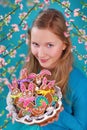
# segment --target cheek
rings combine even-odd
[[[53,57],[60,57],[62,53],[63,50],[60,48],[58,48],[56,49],[50,52],[53,52],[49,54]]]
[[[31,50],[32,54],[36,56],[38,52],[37,53],[37,49],[36,49],[31,46]]]

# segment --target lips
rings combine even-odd
[[[44,63],[48,61],[47,59],[40,59],[39,58],[40,62]]]

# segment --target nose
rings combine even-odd
[[[46,56],[46,52],[44,48],[42,47],[40,47],[38,52],[38,56],[41,58],[45,58],[43,57]]]

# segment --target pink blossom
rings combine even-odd
[[[18,33],[19,29],[17,24],[12,24],[13,29],[16,33],[17,31]]]
[[[68,11],[67,7],[64,12],[67,18],[69,18],[71,13],[69,9]]]
[[[0,58],[0,68],[1,68],[6,65],[6,63],[4,59],[5,58]]]
[[[72,49],[76,49],[76,46],[73,46]]]
[[[68,19],[70,16],[71,15],[67,12],[65,12],[65,15]]]
[[[16,67],[12,66],[8,68],[8,72],[13,72],[13,71],[15,68]]]
[[[74,22],[74,19],[70,19],[70,22]]]
[[[30,61],[30,57],[28,57],[30,56],[26,57],[26,62],[29,62]]]
[[[0,54],[1,54],[5,51],[6,47],[2,45],[0,45]]]
[[[67,7],[71,6],[70,5],[70,2],[68,1],[63,1],[62,4],[63,5]]]
[[[18,56],[25,58],[26,57],[25,54],[22,53]]]
[[[11,39],[12,38],[12,34],[10,33],[7,34],[8,39]]]
[[[27,37],[26,39],[26,43],[28,46],[29,42],[29,39]]]
[[[39,8],[43,9],[44,5],[44,3],[41,3],[39,6]]]
[[[75,18],[77,16],[79,16],[79,10],[81,9],[78,8],[74,10],[74,14]]]
[[[20,20],[21,19],[22,19],[28,14],[25,12],[21,13],[19,15]]]
[[[85,48],[87,51],[87,42],[85,42]]]
[[[81,35],[85,35],[86,34],[85,30],[81,29],[79,29],[79,33],[80,31]]]
[[[28,28],[28,24],[25,22],[26,23],[22,24],[22,28],[23,30],[27,30]]]
[[[78,43],[82,43],[82,39],[80,38],[78,38]]]
[[[68,27],[68,31],[72,30],[74,28],[72,27]]]
[[[40,3],[40,0],[34,0],[34,3]]]
[[[47,5],[50,1],[48,0],[44,0],[44,1]]]
[[[20,37],[21,39],[25,39],[26,38],[26,34],[21,34]]]
[[[78,59],[81,60],[83,59],[82,55],[78,55]]]
[[[86,47],[87,45],[87,40],[85,43]]]
[[[15,58],[17,51],[15,50],[12,51],[11,49],[10,56],[10,57],[14,58],[13,57]]]
[[[82,20],[86,20],[87,18],[84,14],[82,17]]]
[[[3,82],[3,78],[0,78],[0,82]]]
[[[0,20],[4,19],[3,18],[2,14],[1,16],[0,14]]]
[[[67,20],[66,22],[66,26],[70,26],[69,22]]]
[[[9,16],[5,18],[5,22],[6,24],[10,23],[11,17],[11,15],[9,15]]]
[[[7,78],[2,78],[4,79],[0,79],[0,82],[4,82],[5,85],[8,85],[9,83],[9,82]]]
[[[87,54],[82,56],[84,57],[83,58],[87,61]]]
[[[64,32],[64,36],[67,37],[71,36],[70,35],[68,32]]]
[[[85,60],[84,63],[87,64],[87,60]],[[86,48],[86,50],[87,50],[87,49]]]
[[[4,88],[0,86],[0,92],[3,92],[4,90]]]
[[[35,2],[33,3],[34,2],[27,1],[27,6],[33,6]]]
[[[20,8],[22,11],[23,7],[23,4],[20,4]]]
[[[15,4],[17,4],[21,2],[23,0],[15,0]]]

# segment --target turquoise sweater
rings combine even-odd
[[[46,126],[42,127],[43,130],[49,130],[47,129],[52,130],[87,130],[87,77],[86,79],[78,69],[74,68],[70,74],[68,86],[69,86],[69,90],[67,92],[67,100],[63,99],[63,102],[64,110],[60,113],[58,121],[56,121],[53,123]]]
[[[69,88],[66,95],[66,99],[64,99],[62,100],[64,108],[64,110],[60,113],[58,121],[54,121],[54,122],[45,126],[41,127],[37,125],[33,125],[33,126],[26,125],[19,123],[16,122],[14,125],[10,124],[8,126],[5,130],[9,130],[11,128],[14,130],[87,130],[87,78],[85,78],[81,72],[76,68],[74,68],[71,72],[69,77],[69,81],[68,84]]]

